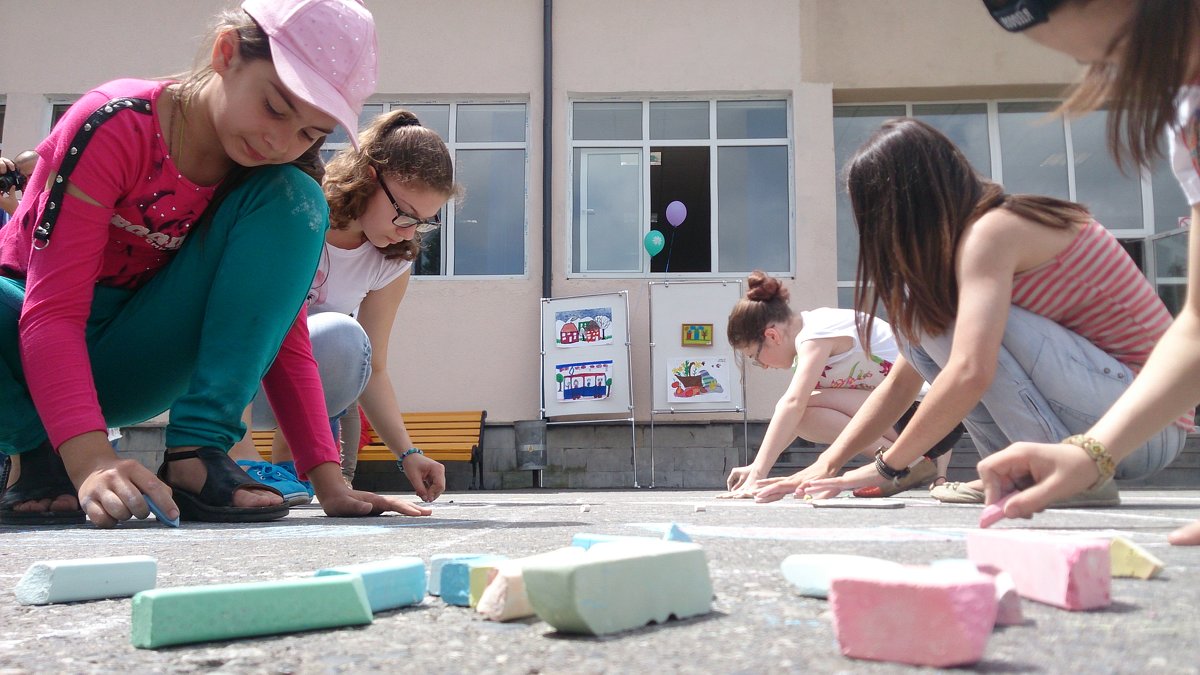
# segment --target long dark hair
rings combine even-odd
[[[1137,0],[1133,17],[1115,41],[1107,47],[1109,53],[1120,49],[1121,55],[1116,64],[1098,63],[1089,66],[1084,77],[1059,110],[1069,114],[1082,114],[1108,106],[1107,133],[1109,149],[1123,170],[1130,159],[1135,166],[1148,166],[1151,160],[1162,155],[1162,138],[1177,118],[1176,99],[1181,88],[1197,75],[1191,69],[1200,51],[1200,0]]]
[[[899,118],[886,121],[845,165],[846,184],[859,236],[859,255],[855,295],[858,328],[862,345],[870,344],[871,328],[881,303],[893,327],[910,343],[919,343],[921,334],[940,335],[954,323],[958,299],[955,262],[958,245],[967,226],[992,209],[1001,208],[1048,227],[1063,228],[1092,219],[1083,205],[1044,196],[1005,194],[1001,186],[977,175],[965,157],[947,137],[928,124],[912,118]]]
[[[330,227],[342,230],[365,212],[369,198],[379,189],[379,184],[369,171],[369,167],[402,183],[412,183],[453,198],[461,195],[463,189],[455,183],[453,166],[447,146],[435,131],[423,126],[411,111],[396,109],[376,117],[358,136],[359,150],[349,147],[339,152],[329,163],[323,185],[330,208]],[[412,240],[399,242],[380,249],[386,257],[414,260],[420,249],[420,233]]]

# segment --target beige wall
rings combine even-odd
[[[566,119],[573,96],[708,96],[745,92],[790,98],[793,114],[796,275],[790,282],[797,307],[835,304],[836,255],[832,113],[833,102],[975,97],[1053,92],[1075,77],[1078,66],[998,29],[975,0],[560,0],[554,3],[553,163],[553,296],[629,290],[637,417],[647,419],[650,395],[647,279],[568,279],[570,210]],[[541,149],[542,3],[538,0],[370,0],[380,28],[380,99],[503,99],[529,102],[529,153],[527,274],[517,279],[414,278],[394,330],[390,369],[403,405],[413,411],[485,407],[494,422],[537,417],[539,399],[538,332],[542,241]],[[0,93],[6,94],[5,152],[10,154],[35,144],[45,133],[50,114],[47,96],[78,95],[92,85],[117,76],[156,76],[184,70],[192,61],[211,13],[226,3],[215,0],[0,0],[0,43],[20,66],[0,69]],[[766,419],[790,374],[755,370],[747,378],[751,418]]]

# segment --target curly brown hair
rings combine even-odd
[[[730,313],[727,324],[727,336],[731,346],[739,349],[762,341],[765,329],[774,324],[785,324],[792,319],[793,313],[788,303],[790,293],[780,280],[767,274],[761,270],[754,270],[747,278],[748,290],[745,297],[741,298]]]
[[[368,201],[379,188],[379,183],[367,168],[372,168],[402,184],[415,184],[442,194],[451,199],[461,196],[462,188],[454,182],[453,166],[448,148],[436,132],[422,125],[412,111],[396,109],[376,117],[359,135],[359,149],[346,148],[333,157],[327,166],[323,187],[330,209],[330,227],[336,229],[344,229],[365,212]],[[399,242],[379,249],[388,259],[414,260],[419,252],[421,236],[417,234],[413,240]]]

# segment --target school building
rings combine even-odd
[[[850,306],[856,256],[854,227],[837,178],[840,165],[883,119],[903,114],[923,118],[954,138],[978,170],[1017,192],[1035,192],[1083,201],[1121,239],[1174,312],[1182,301],[1188,207],[1165,162],[1149,173],[1125,175],[1105,151],[1104,112],[1067,121],[1048,116],[1081,66],[997,27],[976,0],[368,0],[379,29],[380,81],[362,119],[402,105],[446,138],[466,199],[446,207],[440,232],[428,239],[394,329],[389,366],[403,407],[416,411],[482,409],[488,412],[483,457],[487,488],[530,486],[532,473],[517,470],[512,423],[542,416],[541,299],[627,291],[637,466],[635,477],[629,421],[550,425],[544,487],[718,487],[729,468],[744,462],[742,413],[655,416],[654,475],[649,472],[652,384],[648,303],[650,282],[740,279],[757,267],[788,280],[795,307]],[[120,76],[158,77],[184,71],[202,48],[200,37],[221,0],[0,1],[0,38],[10,66],[0,70],[1,151],[8,157],[39,143],[63,109],[92,85]],[[751,452],[791,374],[747,368],[745,405]],[[653,230],[669,239],[669,255],[648,256],[642,240]],[[675,229],[666,221],[665,206],[673,200],[687,204],[687,219]],[[326,141],[332,152],[348,140],[339,133]],[[964,468],[977,457],[960,451]]]

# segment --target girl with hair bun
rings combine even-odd
[[[791,383],[777,404],[753,464],[734,468],[727,479],[728,498],[753,498],[755,490],[778,481],[766,477],[780,454],[798,437],[821,444],[833,443],[873,390],[883,384],[899,353],[890,325],[878,320],[871,327],[869,343],[864,343],[856,327],[856,313],[850,309],[822,308],[794,313],[788,303],[789,293],[779,280],[757,269],[746,279],[749,289],[730,314],[727,326],[728,340],[747,359],[762,368],[793,368]],[[940,472],[932,461],[920,461],[904,480],[883,489],[875,488],[858,496],[887,496],[930,481]],[[916,408],[915,391],[907,414],[891,429],[885,430],[870,447],[890,447]],[[957,428],[926,454],[926,459],[945,458],[938,462],[943,474],[949,451],[963,431]]]

